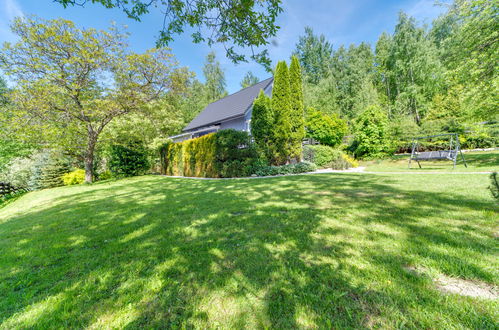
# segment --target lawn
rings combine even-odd
[[[411,155],[397,155],[387,159],[361,162],[361,166],[366,166],[366,171],[383,172],[423,172],[427,171],[448,172],[480,172],[499,171],[499,150],[494,151],[478,152],[471,152],[463,153],[468,167],[464,166],[460,156],[458,157],[458,161],[454,169],[452,161],[447,160],[427,161],[420,162],[422,168],[419,168],[417,162],[413,161],[409,170],[408,165],[408,161]]]
[[[147,176],[83,186],[64,187],[30,193],[0,209],[0,328],[135,328],[139,327],[234,328],[343,328],[347,327],[420,328],[497,328],[499,301],[440,293],[432,280],[440,275],[499,285],[497,247],[499,207],[487,190],[489,176],[477,174],[424,175],[340,173],[281,177],[264,179],[200,180]],[[425,269],[424,274],[413,273],[408,267]]]

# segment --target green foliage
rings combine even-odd
[[[259,81],[258,77],[257,77],[250,71],[248,71],[245,75],[243,79],[240,84],[241,88],[246,88],[254,85],[258,83]]]
[[[207,103],[210,103],[219,100],[227,95],[226,86],[225,74],[218,61],[216,60],[214,51],[207,55],[205,63],[203,69],[203,73],[205,77],[206,82],[205,84]]]
[[[270,145],[271,151],[271,163],[275,165],[282,165],[289,161],[292,151],[290,147],[290,142],[292,137],[291,132],[291,110],[290,87],[288,68],[286,62],[280,61],[277,65],[275,72],[273,89],[272,92],[271,104],[274,117],[274,124],[272,127],[272,131]]]
[[[303,173],[314,172],[317,168],[313,163],[306,161],[294,164],[289,164],[277,166],[262,165],[254,169],[254,174],[258,176],[272,176],[281,175],[298,174]]]
[[[67,186],[70,185],[82,184],[85,180],[85,171],[82,169],[78,169],[71,172],[63,174],[62,176],[63,184]]]
[[[318,141],[322,144],[334,147],[341,143],[348,130],[347,123],[335,114],[329,115],[320,112],[310,107],[307,112],[306,127],[307,132],[306,136],[314,139]]]
[[[215,134],[216,138],[216,161],[215,166],[217,171],[221,177],[230,177],[247,176],[252,174],[248,172],[257,156],[256,151],[247,132],[229,129],[219,131]]]
[[[12,25],[12,31],[18,38],[16,43],[5,43],[0,56],[0,67],[16,82],[16,88],[11,94],[12,109],[9,113],[9,124],[15,128],[17,138],[63,148],[84,158],[86,172],[86,181],[91,182],[93,178],[94,158],[100,135],[114,118],[134,112],[162,95],[162,91],[174,88],[177,69],[173,56],[167,49],[151,49],[142,54],[136,54],[127,49],[126,35],[113,27],[108,31],[78,28],[72,21],[62,19],[48,20],[31,17],[15,19]]]
[[[499,187],[498,174],[497,172],[493,172],[490,176],[490,184],[489,189],[493,197],[497,200],[499,200]]]
[[[6,82],[4,78],[0,74],[0,109],[8,103],[8,95],[9,89]]]
[[[109,155],[108,165],[110,170],[114,177],[125,177],[141,175],[147,172],[149,168],[149,164],[146,150],[139,144],[126,146],[120,145],[112,145],[108,151]]]
[[[380,107],[372,106],[366,109],[357,119],[355,125],[355,138],[353,143],[351,149],[357,158],[374,158],[383,156],[387,151],[389,147],[388,132],[388,120],[386,115]]]
[[[63,186],[64,184],[62,177],[65,174],[69,171],[69,166],[68,161],[65,156],[58,152],[51,152],[46,163],[45,163],[43,168],[41,170],[41,174],[39,180],[39,185],[41,189]]]
[[[206,42],[210,46],[218,43],[223,45],[226,50],[226,56],[235,63],[246,62],[248,56],[235,51],[234,47],[241,48],[249,47],[252,52],[250,58],[270,69],[270,60],[267,49],[257,53],[255,50],[268,44],[270,39],[275,36],[279,28],[275,23],[278,14],[282,12],[281,1],[271,0],[254,1],[222,2],[215,0],[202,0],[188,1],[184,0],[166,1],[135,0],[131,1],[113,0],[93,0],[92,2],[100,3],[107,8],[121,8],[128,17],[137,21],[141,21],[142,17],[150,12],[150,8],[155,8],[165,16],[164,23],[157,40],[157,47],[164,47],[174,40],[174,36],[182,34],[187,26],[197,31],[191,35],[194,43]],[[65,7],[79,3],[79,1],[71,0],[55,0]]]
[[[319,168],[331,168],[336,170],[340,170],[347,169],[351,167],[357,167],[358,163],[353,159],[347,155],[343,151],[324,145],[306,145],[303,149],[303,159],[310,162],[315,164]]]
[[[299,40],[293,53],[299,60],[303,69],[306,80],[314,84],[318,83],[322,79],[328,76],[331,56],[332,52],[333,52],[331,43],[327,41],[324,35],[317,36],[313,34],[313,29],[310,27],[305,27],[305,35],[299,37]]]
[[[264,158],[268,160],[272,159],[272,150],[271,145],[273,130],[274,120],[274,116],[271,105],[271,99],[261,90],[258,97],[254,102],[252,111],[251,126],[251,134],[254,140],[257,150]]]
[[[302,75],[299,61],[297,57],[293,56],[291,60],[289,71],[290,97],[290,120],[291,126],[290,149],[290,157],[299,161],[302,151],[302,142],[305,135],[304,122],[304,111],[303,90]]]
[[[216,133],[209,134],[196,138],[177,143],[168,143],[163,146],[160,153],[163,160],[162,173],[168,175],[194,177],[237,177],[250,175],[256,159],[256,152],[251,144],[249,135],[245,132],[229,129],[231,130],[222,130]]]

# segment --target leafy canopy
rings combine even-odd
[[[232,1],[205,0],[91,0],[92,3],[99,3],[108,8],[118,8],[124,11],[130,19],[139,21],[154,8],[164,14],[164,23],[157,40],[157,47],[166,46],[174,40],[174,36],[184,33],[187,26],[196,30],[191,36],[194,43],[206,42],[209,46],[216,44],[223,44],[226,50],[226,56],[235,63],[247,61],[248,56],[241,53],[240,49],[249,48],[251,52],[249,58],[263,65],[269,70],[271,62],[266,49],[260,49],[269,43],[269,39],[275,36],[279,28],[275,23],[276,18],[282,12],[281,0],[254,0]],[[85,5],[89,0],[54,0],[66,7],[73,5]]]

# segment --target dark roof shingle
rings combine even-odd
[[[251,86],[243,89],[235,93],[225,97],[208,105],[205,109],[186,126],[183,131],[189,131],[201,127],[218,123],[224,120],[244,115],[248,109],[252,106],[254,100],[258,95],[261,90],[265,90],[272,83],[273,79],[272,77]]]

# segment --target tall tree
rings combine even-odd
[[[305,35],[299,37],[299,40],[293,53],[298,58],[300,62],[307,81],[316,84],[328,75],[329,71],[329,65],[333,50],[331,45],[326,39],[324,35],[317,36],[313,33],[313,29],[310,27],[305,27]]]
[[[428,109],[432,98],[442,88],[443,75],[442,66],[438,58],[438,51],[424,29],[417,26],[414,18],[407,16],[404,12],[400,13],[398,22],[395,28],[388,66],[391,71],[390,75],[393,93],[391,93],[391,99],[394,103],[395,109],[399,114],[411,114],[419,125]]]
[[[499,92],[499,30],[498,15],[499,11],[497,1],[479,0],[456,0],[454,6],[448,14],[452,33],[448,33],[447,37],[443,43],[446,50],[443,54],[443,60],[449,71],[448,80],[453,80],[456,84],[465,86],[464,91],[466,98],[466,106],[472,109],[474,114],[474,120],[489,120],[497,116],[497,96]]]
[[[292,57],[289,69],[290,93],[290,113],[291,135],[290,147],[291,151],[290,156],[300,162],[302,150],[302,142],[305,135],[304,124],[304,113],[303,90],[303,86],[301,69],[299,61],[296,56],[292,56]]]
[[[206,56],[206,61],[203,68],[203,72],[205,79],[206,96],[208,103],[213,102],[227,95],[226,86],[225,74],[219,63],[216,59],[215,52],[211,52]]]
[[[250,71],[248,71],[244,77],[240,84],[241,88],[245,88],[249,87],[258,83],[259,81],[258,77],[257,77]]]
[[[279,61],[275,71],[274,79],[271,102],[274,119],[274,123],[271,136],[272,138],[271,145],[273,149],[273,159],[271,160],[274,165],[281,165],[288,162],[292,153],[290,149],[291,133],[291,110],[289,74],[287,65],[285,61]]]
[[[73,22],[61,19],[53,20],[45,20],[33,18],[23,19],[18,18],[13,23],[12,30],[20,39],[16,44],[5,43],[0,59],[3,70],[15,79],[17,87],[13,94],[13,100],[18,110],[15,114],[19,122],[24,122],[23,128],[31,130],[38,125],[44,139],[59,140],[59,136],[70,135],[66,141],[73,144],[86,139],[83,149],[85,165],[85,182],[92,182],[94,175],[94,153],[101,133],[114,118],[133,112],[148,102],[157,98],[172,86],[171,76],[174,66],[173,56],[167,50],[150,50],[143,54],[130,53],[126,48],[125,35],[114,29],[107,31],[98,31],[94,29],[78,29]]]
[[[272,149],[270,146],[272,139],[272,131],[274,123],[274,118],[271,106],[271,99],[261,90],[258,97],[253,104],[251,123],[251,134],[254,139],[256,145],[259,153],[265,157],[268,161],[272,159]]]

